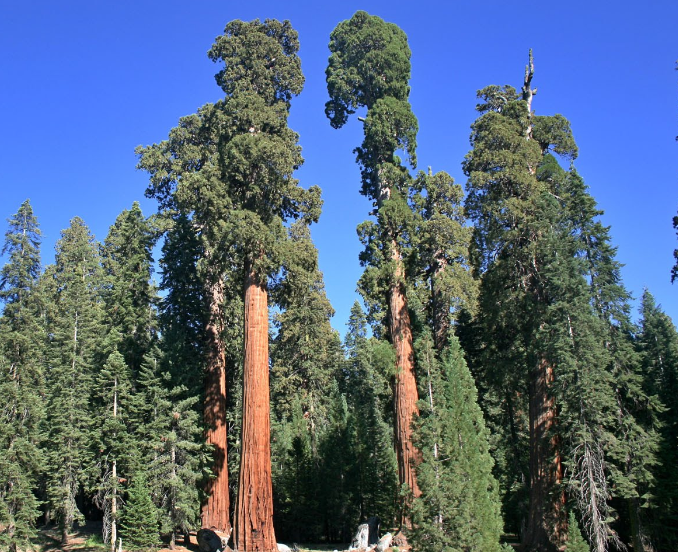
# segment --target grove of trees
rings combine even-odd
[[[276,552],[278,542],[349,544],[359,524],[375,516],[400,550],[497,552],[515,547],[524,551],[672,551],[678,547],[678,332],[647,289],[636,322],[607,226],[575,163],[578,149],[568,120],[561,115],[536,115],[532,51],[518,87],[490,85],[482,89],[463,167],[466,191],[445,172],[416,171],[418,122],[409,101],[411,54],[404,31],[362,10],[336,26],[330,37],[325,114],[336,130],[353,117],[362,125],[364,139],[354,150],[361,177],[354,190],[369,199],[372,209],[358,227],[363,271],[343,342],[335,328],[310,230],[322,213],[321,189],[302,187],[293,174],[303,163],[298,135],[287,125],[291,104],[304,85],[297,33],[289,21],[231,21],[209,50],[223,96],[180,119],[164,140],[137,149],[138,168],[148,173],[147,197],[157,200],[157,212],[145,217],[136,201],[116,218],[103,242],[98,242],[80,217],[73,218],[57,243],[53,264],[42,267],[40,226],[29,199],[7,220],[0,285],[0,550],[32,550],[41,526],[56,528],[64,547],[85,520],[101,521],[103,542],[111,549],[148,550],[203,528],[218,531],[236,552]]]

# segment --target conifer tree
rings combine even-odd
[[[202,430],[196,405],[198,397],[187,396],[187,390],[182,386],[175,386],[169,374],[161,371],[164,367],[158,346],[153,346],[144,359],[136,383],[136,388],[130,403],[132,432],[138,444],[138,462],[132,467],[138,472],[143,471],[152,500],[157,509],[161,533],[170,535],[170,547],[174,546],[176,533],[185,534],[200,527],[200,500],[199,483],[206,476],[205,470],[208,463],[208,453],[204,444],[200,443]]]
[[[191,394],[200,394],[203,388],[202,381],[206,343],[205,338],[209,307],[205,298],[205,284],[198,271],[198,264],[203,254],[200,239],[187,216],[180,214],[170,219],[164,238],[160,261],[160,289],[163,293],[159,308],[159,324],[163,339],[163,361],[175,384],[186,386]]]
[[[282,311],[274,315],[274,324],[278,331],[272,343],[271,358],[271,400],[275,423],[273,429],[273,448],[274,462],[277,466],[274,475],[274,492],[277,526],[283,528],[282,538],[288,537],[294,541],[317,541],[322,537],[324,526],[321,516],[309,516],[308,512],[318,512],[322,495],[319,491],[319,468],[322,461],[319,448],[329,423],[329,405],[327,399],[336,380],[343,358],[338,335],[329,323],[334,312],[325,294],[323,277],[318,268],[317,251],[311,239],[308,226],[300,220],[290,225],[280,280],[273,286],[271,296]]]
[[[418,448],[422,454],[422,460],[418,467],[418,479],[422,494],[414,501],[412,542],[415,549],[423,551],[445,550],[500,551],[499,538],[503,531],[497,482],[492,474],[493,462],[489,454],[488,435],[477,399],[475,384],[463,358],[457,339],[453,336],[444,352],[442,360],[438,362],[433,341],[429,335],[425,335],[417,341],[418,364],[426,373],[426,380],[421,392],[420,414],[415,435]]]
[[[75,501],[86,479],[86,470],[91,464],[91,451],[90,447],[92,418],[90,405],[96,356],[101,347],[102,333],[102,287],[103,277],[97,244],[83,221],[76,216],[62,235],[56,246],[55,264],[47,268],[43,276],[51,305],[48,326],[50,337],[47,355],[48,362],[45,431],[45,451],[47,462],[47,495],[51,511],[56,515],[61,531],[63,544],[68,544],[68,534],[75,522],[84,519]]]
[[[158,547],[160,543],[158,532],[158,521],[157,510],[152,501],[144,472],[138,472],[132,480],[121,522],[121,530],[124,547],[131,550],[151,550]]]
[[[97,496],[95,500],[103,512],[103,539],[105,543],[110,543],[110,547],[113,552],[117,544],[118,536],[119,511],[122,501],[120,481],[125,475],[123,468],[129,450],[135,448],[136,444],[131,440],[127,430],[129,414],[127,410],[132,383],[129,369],[121,353],[116,349],[122,338],[114,328],[105,339],[105,350],[109,353],[105,362],[94,378],[93,403],[93,456],[96,460],[96,477]]]
[[[272,289],[271,296],[282,311],[274,316],[274,323],[278,331],[272,345],[272,401],[277,415],[282,419],[288,416],[295,398],[299,398],[299,403],[308,422],[314,449],[317,454],[317,438],[315,433],[321,429],[327,419],[325,399],[328,395],[332,380],[336,378],[342,355],[338,333],[329,324],[334,312],[326,296],[322,274],[318,268],[317,250],[311,240],[309,226],[298,220],[288,230],[289,236],[283,263],[281,279]]]
[[[384,341],[367,337],[367,319],[359,303],[355,302],[351,310],[345,341],[346,359],[343,378],[339,388],[346,397],[350,414],[349,429],[352,469],[350,473],[352,479],[353,497],[361,521],[373,516],[378,516],[384,527],[396,527],[398,523],[398,475],[396,454],[393,445],[393,432],[390,413],[393,399],[390,387],[390,380],[393,376],[394,352]]]
[[[383,320],[389,337],[396,351],[396,370],[394,391],[395,439],[399,470],[399,480],[414,496],[418,495],[415,470],[417,454],[411,435],[411,423],[417,412],[417,389],[414,366],[411,324],[406,293],[405,257],[412,216],[407,200],[410,177],[395,151],[404,151],[412,166],[416,165],[416,137],[418,125],[409,103],[410,52],[405,35],[401,29],[363,11],[357,11],[352,18],[337,25],[330,38],[330,56],[326,71],[329,96],[325,111],[333,128],[340,128],[359,107],[368,108],[364,123],[364,142],[355,150],[362,175],[362,194],[372,200],[376,209],[377,221],[364,222],[358,230],[366,249],[360,261],[368,266],[359,286],[373,313]],[[409,524],[405,505],[402,515],[403,524]]]
[[[147,194],[159,199],[162,209],[172,207],[190,215],[202,237],[205,272],[213,290],[212,304],[221,308],[223,293],[223,274],[238,266],[244,281],[244,328],[242,444],[236,524],[236,547],[240,550],[275,549],[272,515],[269,429],[268,348],[268,278],[277,272],[281,260],[279,244],[284,236],[283,221],[302,217],[309,223],[318,219],[320,208],[319,188],[303,190],[291,174],[302,162],[296,134],[286,126],[291,98],[301,91],[303,83],[299,60],[297,35],[289,23],[267,20],[250,22],[234,21],[228,24],[223,35],[217,39],[209,53],[211,59],[225,64],[216,77],[226,97],[216,104],[204,106],[198,114],[184,118],[166,142],[140,150],[140,167],[150,171],[152,181]],[[207,400],[217,396],[220,424],[225,436],[224,409],[225,377],[219,375],[219,385],[208,385]],[[225,475],[225,439],[220,439],[218,444],[224,451],[219,470]],[[210,322],[216,324],[213,334],[220,338],[223,326],[213,315]],[[211,347],[223,366],[223,349]]]
[[[634,542],[643,540],[638,498],[652,485],[650,467],[653,462],[655,443],[653,428],[657,402],[643,393],[637,358],[633,356],[627,294],[623,288],[607,231],[597,220],[599,212],[575,170],[565,171],[554,155],[572,159],[577,151],[567,121],[561,116],[535,116],[531,110],[533,66],[531,56],[521,94],[511,87],[491,86],[479,91],[481,115],[472,127],[472,149],[463,166],[469,178],[467,208],[476,225],[474,237],[474,266],[482,279],[478,325],[484,335],[479,364],[494,368],[482,375],[508,419],[515,420],[515,412],[528,410],[530,505],[523,545],[526,549],[553,550],[567,539],[564,467],[569,466],[568,486],[579,507],[587,534],[594,550],[601,551],[621,541],[610,525],[615,518],[611,501],[616,497],[628,501]],[[512,422],[507,437],[519,457],[518,432]],[[636,452],[640,446],[645,451],[643,460]]]
[[[44,392],[43,349],[44,329],[39,319],[40,301],[37,285],[40,269],[40,231],[30,203],[27,199],[10,220],[2,252],[10,257],[0,272],[0,294],[4,307],[0,321],[0,395],[4,404],[0,421],[0,545],[14,551],[25,546],[34,533],[34,528],[39,502],[35,494],[37,477],[41,468],[41,455],[38,447],[41,421],[44,414],[41,397]]]
[[[645,376],[645,390],[648,395],[657,395],[665,409],[658,415],[660,419],[658,461],[654,471],[656,483],[650,517],[651,529],[655,544],[661,550],[669,550],[675,548],[678,542],[676,523],[678,519],[678,451],[676,447],[678,440],[678,333],[672,321],[661,309],[650,292],[645,289],[641,304],[640,332],[637,339],[637,345],[642,358],[643,372]]]
[[[108,323],[118,331],[122,340],[118,347],[133,375],[137,373],[145,355],[154,339],[157,325],[155,308],[157,300],[157,293],[151,281],[153,260],[152,251],[157,233],[148,220],[144,218],[138,202],[134,202],[131,209],[122,212],[111,227],[102,247],[102,262],[108,281],[108,288],[106,294],[106,308]]]
[[[435,346],[439,353],[446,346],[453,320],[462,310],[473,313],[477,296],[477,284],[472,275],[469,259],[469,248],[473,229],[466,224],[466,217],[463,206],[463,190],[445,171],[433,174],[430,168],[428,173],[420,172],[413,182],[410,192],[410,200],[416,216],[413,237],[417,251],[416,259],[417,269],[425,291],[426,321],[432,329]]]

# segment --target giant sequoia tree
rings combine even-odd
[[[404,151],[413,166],[416,162],[415,151],[418,125],[409,103],[410,52],[405,34],[398,27],[360,10],[352,18],[337,25],[330,38],[330,56],[326,73],[330,99],[326,104],[326,113],[333,128],[340,128],[358,108],[367,108],[367,115],[364,120],[364,142],[355,151],[361,168],[362,182],[361,193],[374,202],[378,221],[364,223],[358,230],[367,249],[360,260],[369,267],[361,281],[360,287],[367,300],[381,316],[386,315],[384,322],[389,337],[396,351],[396,371],[394,391],[395,425],[395,442],[398,459],[399,479],[416,497],[419,493],[415,470],[417,452],[412,441],[411,422],[418,412],[417,405],[418,396],[414,366],[412,328],[407,303],[404,259],[408,233],[412,215],[406,200],[410,179],[409,174],[396,155],[396,151]]]
[[[317,187],[307,190],[300,188],[291,173],[302,163],[297,134],[286,126],[291,98],[302,90],[303,78],[297,53],[299,45],[297,35],[288,22],[254,20],[250,22],[234,21],[228,24],[223,35],[217,38],[209,53],[211,60],[225,64],[215,78],[226,97],[214,105],[208,104],[195,115],[183,118],[168,141],[139,150],[141,156],[139,166],[152,174],[148,194],[159,199],[161,207],[172,208],[189,214],[204,244],[202,267],[212,288],[212,306],[215,340],[220,341],[223,322],[214,319],[222,307],[224,272],[239,266],[243,276],[244,304],[243,403],[242,436],[235,542],[238,550],[275,550],[275,539],[273,531],[269,429],[268,279],[279,270],[285,231],[282,223],[289,219],[302,218],[308,222],[316,221],[320,210],[320,192]],[[207,389],[206,404],[223,404],[225,381],[223,374],[223,351],[213,345],[210,350],[219,360],[219,377]],[[226,464],[223,456],[216,471],[226,472]],[[220,411],[219,422],[225,432],[224,417]],[[218,444],[225,450],[225,434]]]
[[[530,57],[521,94],[509,86],[491,86],[479,91],[481,115],[472,126],[472,150],[467,156],[463,167],[469,178],[467,208],[475,223],[474,258],[481,285],[477,326],[482,344],[476,369],[488,389],[486,408],[500,412],[506,423],[495,426],[506,435],[502,465],[504,489],[519,486],[522,450],[521,430],[528,433],[529,507],[522,543],[526,550],[556,550],[567,539],[566,489],[576,504],[592,546],[599,552],[620,540],[611,528],[613,498],[627,500],[633,543],[638,550],[643,539],[640,497],[653,485],[647,467],[653,462],[655,443],[652,426],[657,407],[641,388],[638,362],[632,347],[627,295],[623,288],[607,231],[595,218],[600,214],[576,171],[563,169],[555,156],[571,160],[577,152],[567,120],[560,116],[537,116],[531,111],[533,63]],[[637,449],[641,446],[648,458],[641,461]],[[526,427],[519,426],[527,411]],[[566,465],[569,472],[568,483],[564,478]]]

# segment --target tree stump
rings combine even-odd
[[[353,539],[349,548],[349,550],[367,550],[368,546],[369,536],[369,525],[366,523],[362,523],[364,524],[359,525],[357,532]]]
[[[369,547],[370,546],[379,543],[379,537],[380,521],[377,516],[373,516],[369,518],[365,522],[369,528],[368,539],[367,543]]]

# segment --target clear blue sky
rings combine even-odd
[[[134,146],[162,141],[180,117],[221,96],[212,76],[218,68],[205,57],[213,40],[231,19],[277,18],[290,20],[299,33],[306,87],[293,102],[290,124],[299,134],[306,162],[298,174],[303,186],[321,185],[325,204],[320,223],[312,229],[330,299],[337,312],[333,325],[343,333],[361,269],[356,258],[360,249],[354,227],[368,216],[369,204],[359,193],[359,173],[352,151],[363,139],[356,121],[341,130],[331,130],[322,110],[327,97],[324,76],[329,35],[336,24],[360,8],[399,25],[408,35],[412,54],[411,102],[420,124],[418,155],[420,169],[446,170],[460,183],[466,182],[460,165],[469,148],[469,127],[475,118],[475,90],[492,83],[520,86],[529,48],[534,49],[536,95],[533,106],[538,115],[561,113],[570,120],[580,152],[576,165],[604,212],[603,221],[611,227],[627,288],[638,298],[647,286],[667,313],[678,321],[678,287],[668,283],[673,251],[678,244],[670,222],[678,209],[678,72],[674,70],[678,54],[678,2],[672,0],[640,2],[516,2],[483,1],[417,2],[203,1],[3,1],[0,13],[0,167],[0,220],[9,217],[29,197],[44,233],[43,263],[51,263],[58,234],[75,215],[83,218],[100,241],[119,212],[138,200],[147,216],[156,210],[155,202],[144,199],[147,176],[135,170]]]

